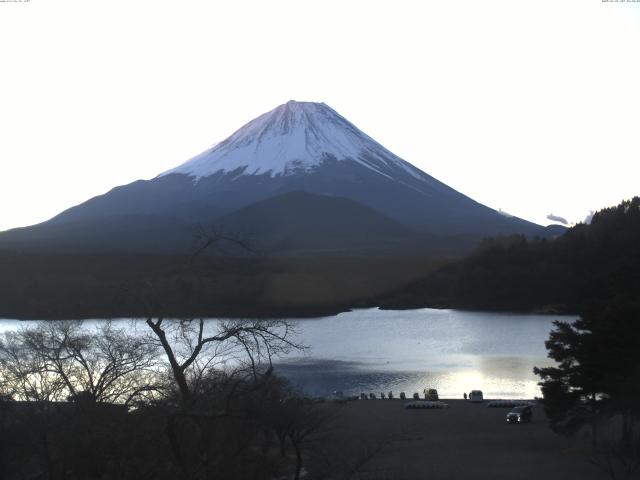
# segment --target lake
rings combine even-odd
[[[327,395],[337,389],[347,394],[395,392],[405,391],[409,396],[426,388],[436,388],[443,398],[461,398],[464,392],[480,388],[488,398],[532,398],[540,395],[537,378],[532,371],[533,367],[551,365],[544,343],[556,319],[571,321],[576,317],[562,316],[425,309],[397,311],[367,309],[343,313],[335,316],[297,321],[301,341],[311,347],[304,357],[296,353],[286,360],[279,362],[278,369],[302,389],[312,395]]]
[[[533,367],[551,365],[544,345],[555,320],[572,321],[574,316],[522,314],[428,309],[393,311],[363,309],[328,317],[294,320],[298,334],[298,341],[310,347],[304,352],[295,352],[276,362],[276,371],[290,379],[297,388],[309,395],[328,396],[334,391],[343,391],[345,395],[393,391],[396,396],[403,390],[409,396],[426,388],[437,388],[442,398],[461,398],[463,393],[475,389],[483,390],[486,398],[532,398],[540,395],[537,378],[532,371]],[[0,319],[0,331],[9,330],[30,322]]]

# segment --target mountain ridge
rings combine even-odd
[[[190,160],[149,180],[141,180],[113,188],[108,192],[62,212],[48,221],[31,227],[0,233],[0,246],[19,243],[21,248],[47,248],[47,238],[56,237],[56,248],[72,249],[77,243],[79,229],[88,232],[83,248],[99,250],[116,248],[167,251],[189,245],[190,235],[185,225],[212,225],[236,211],[256,203],[294,191],[302,191],[308,194],[348,199],[382,215],[377,219],[387,218],[402,225],[398,232],[417,232],[422,235],[482,237],[492,235],[517,233],[532,236],[549,236],[551,230],[516,217],[506,217],[451,188],[392,153],[356,127],[330,107],[322,103],[290,101],[252,120],[215,146]],[[126,237],[133,227],[137,235],[131,246],[126,245]],[[90,234],[91,228],[106,232],[103,238]],[[335,238],[322,234],[333,242],[339,235],[336,223]],[[144,231],[148,226],[149,238],[145,246]],[[273,228],[291,228],[281,223]],[[330,231],[333,226],[325,221],[325,228]]]

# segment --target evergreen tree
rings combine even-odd
[[[640,358],[638,354],[640,345],[640,306],[633,298],[610,305],[592,308],[573,323],[555,322],[556,327],[546,344],[550,357],[558,363],[557,367],[535,368],[534,372],[542,378],[541,386],[544,398],[544,405],[552,429],[558,433],[572,434],[587,424],[591,425],[594,444],[597,440],[597,426],[600,421],[608,417],[620,415],[623,421],[622,438],[632,439],[634,429],[640,419]]]

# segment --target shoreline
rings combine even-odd
[[[248,318],[260,320],[310,320],[334,317],[340,314],[363,310],[376,310],[394,312],[421,310],[451,310],[455,311],[502,314],[553,316],[557,315],[568,316],[577,316],[577,313],[558,311],[548,311],[543,309],[527,310],[499,309],[477,309],[465,307],[445,306],[439,305],[435,306],[409,307],[404,308],[400,307],[389,308],[382,305],[375,306],[358,306],[347,308],[314,309],[296,313],[287,311],[287,315],[279,315],[272,313],[261,315],[237,313],[215,313],[203,315],[151,315],[152,319],[159,316],[169,319],[199,318],[210,319],[239,319]],[[62,316],[53,315],[36,318],[24,315],[0,315],[0,320],[15,321],[54,321],[67,320],[74,321],[97,320],[119,320],[146,319],[149,315],[128,315],[106,316],[96,315]]]

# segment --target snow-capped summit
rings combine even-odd
[[[392,177],[398,167],[418,179],[425,176],[422,172],[398,157],[364,133],[326,104],[311,102],[299,102],[291,100],[249,122],[226,139],[199,155],[177,167],[161,174],[166,175],[174,173],[190,175],[198,179],[218,173],[235,172],[240,175],[268,174],[272,176],[288,175],[312,170],[328,159],[354,161],[383,176]]]
[[[263,247],[281,251],[312,248],[316,250],[341,248],[353,251],[373,248],[404,250],[412,246],[438,242],[428,235],[453,235],[467,238],[516,233],[545,236],[544,228],[515,217],[507,217],[458,192],[390,152],[324,103],[290,101],[256,118],[204,153],[150,180],[141,180],[114,189],[63,212],[44,224],[0,235],[0,244],[20,248],[30,245],[77,249],[185,252],[191,243],[195,226],[213,225],[254,238]]]

